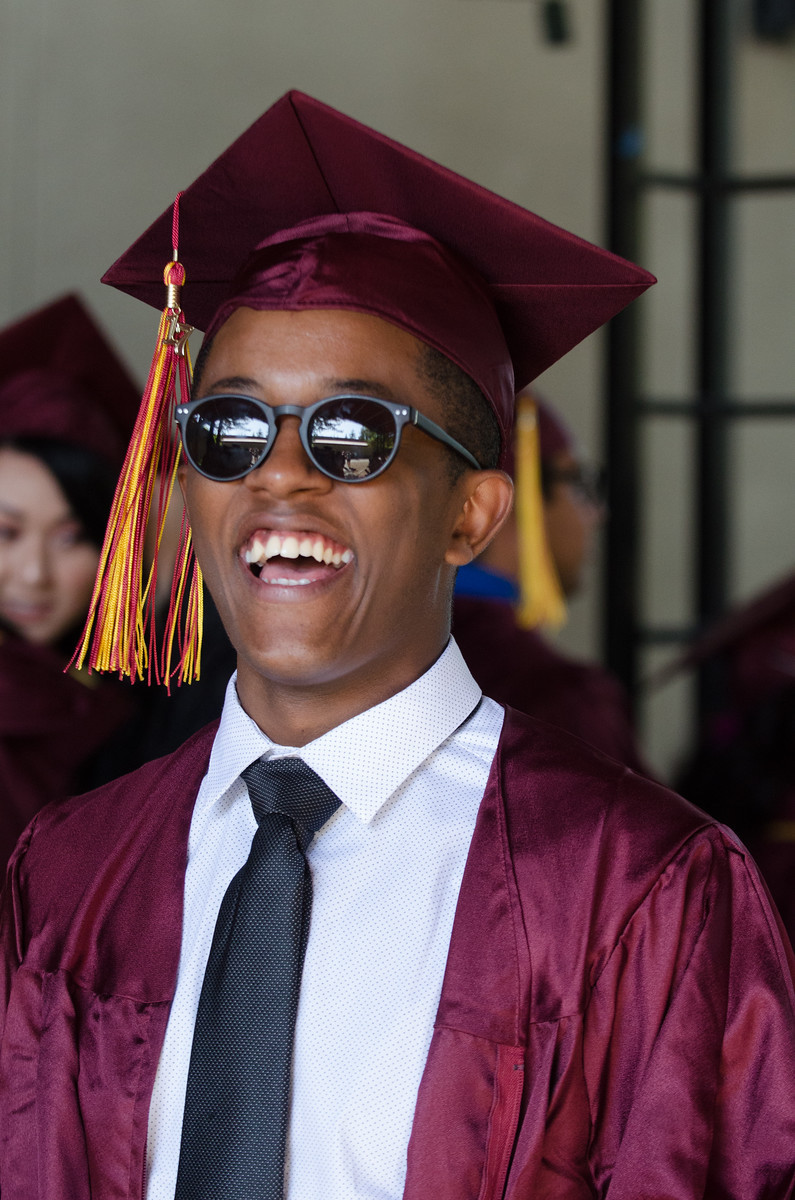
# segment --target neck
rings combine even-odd
[[[383,702],[412,684],[430,668],[443,651],[449,636],[449,631],[433,649],[400,665],[392,662],[388,671],[383,670],[384,664],[373,664],[332,680],[293,681],[268,679],[240,656],[238,660],[237,692],[243,709],[272,741],[283,746],[301,747],[363,712]]]

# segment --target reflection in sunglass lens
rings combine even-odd
[[[240,477],[262,461],[267,449],[270,433],[266,417],[254,403],[244,398],[227,396],[216,400],[210,399],[196,408],[188,420],[185,432],[186,449],[193,464],[209,477],[219,480],[228,480]]]
[[[351,481],[369,477],[382,468],[389,459],[395,446],[396,434],[395,419],[389,410],[376,402],[351,397],[333,400],[318,409],[312,418],[309,430],[309,440],[315,460],[321,468],[337,479]]]

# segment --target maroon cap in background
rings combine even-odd
[[[0,331],[0,440],[16,437],[45,437],[58,439],[90,450],[120,467],[140,402],[140,391],[108,341],[77,295],[66,295]]]

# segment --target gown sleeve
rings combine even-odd
[[[4,884],[0,896],[0,1041],[1,1043],[12,982],[22,960],[24,932],[19,882],[19,874],[36,818],[22,835],[7,865]]]
[[[795,1195],[795,1003],[792,953],[761,879],[742,847],[727,831],[714,827],[692,838],[669,863],[633,914],[593,986],[583,1029],[584,1068],[591,1122],[590,1173],[599,1194],[609,1200],[729,1200],[784,1200]]]

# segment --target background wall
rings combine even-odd
[[[141,378],[154,348],[155,312],[97,283],[102,272],[212,159],[286,89],[300,88],[591,240],[602,240],[604,1],[568,0],[573,39],[562,47],[545,43],[538,0],[224,0],[172,0],[167,6],[150,0],[5,0],[0,39],[0,316],[3,324],[69,289],[81,292]],[[737,296],[748,332],[737,352],[737,379],[768,394],[792,393],[792,201],[756,199],[737,215],[748,231],[737,267]],[[788,429],[738,440],[737,595],[746,595],[791,562],[791,435]],[[692,233],[688,214],[669,200],[648,212],[648,265],[662,280],[646,305],[651,379],[656,394],[679,394],[689,387],[691,314],[683,303]],[[649,528],[645,596],[663,619],[690,602],[684,500],[690,485],[688,435],[684,427],[651,436],[646,448]],[[688,166],[693,150],[689,123],[693,0],[648,0],[649,153],[657,165]],[[750,169],[792,165],[795,87],[793,45],[770,48],[744,38],[738,52],[738,161]],[[598,451],[601,414],[599,336],[581,345],[539,382],[591,448]],[[654,762],[664,772],[676,760],[688,734],[687,698],[675,687],[656,697],[645,713],[646,736]],[[576,602],[563,642],[577,653],[596,653],[596,579],[587,598]],[[767,204],[760,221],[750,210]]]
[[[144,228],[245,128],[288,88],[301,89],[593,241],[601,230],[601,128],[602,2],[575,0],[569,4],[573,41],[558,48],[543,41],[541,7],[535,0],[332,0],[173,0],[167,5],[148,0],[5,0],[0,51],[0,249],[0,324],[68,290],[79,290],[142,378],[149,365],[156,326],[153,311],[97,282],[101,274]],[[588,443],[596,444],[598,423],[598,339],[592,339],[551,372],[544,385]],[[595,646],[593,601],[578,605],[566,636],[571,645],[587,652]]]
[[[728,300],[732,325],[727,368],[732,399],[750,403],[795,398],[795,191],[737,193],[729,214],[734,246],[728,263]],[[795,418],[736,420],[729,441],[730,503],[730,588],[732,603],[741,603],[795,567],[794,508]],[[652,418],[645,422],[642,442],[644,557],[642,606],[645,622],[656,626],[691,625],[695,611],[692,524],[696,448],[689,419]],[[645,396],[688,400],[696,391],[694,316],[696,206],[686,190],[652,192],[644,214],[645,264],[661,281],[644,300],[645,364],[643,387]],[[730,0],[734,24],[734,51],[731,61],[731,171],[740,178],[795,174],[795,40],[766,41],[752,35],[750,2]],[[663,172],[692,172],[696,163],[696,4],[691,0],[645,0],[646,167]],[[641,731],[649,758],[661,773],[670,774],[686,750],[693,724],[693,678],[681,677],[662,688],[650,690],[641,709]],[[678,652],[672,648],[648,651],[644,667],[650,678]]]

